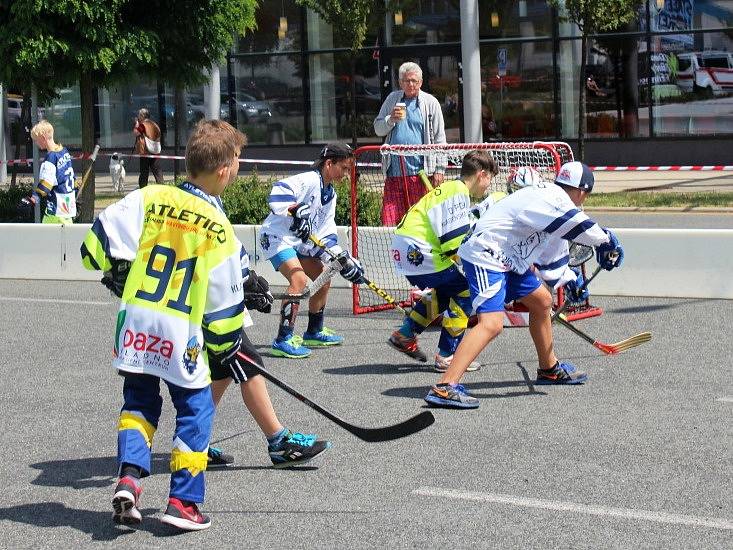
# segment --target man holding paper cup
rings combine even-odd
[[[421,90],[423,74],[420,66],[412,62],[406,62],[399,67],[399,80],[400,90],[390,93],[385,100],[374,122],[375,133],[379,136],[386,136],[385,143],[395,145],[435,144],[446,143],[443,116],[440,103],[435,97]],[[385,182],[382,212],[382,223],[386,226],[395,226],[412,204],[418,201],[428,190],[418,174],[422,169],[428,175],[433,186],[439,186],[443,182],[446,162],[444,158],[427,155],[404,156],[400,155],[384,155],[382,163]]]

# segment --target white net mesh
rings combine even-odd
[[[484,150],[490,152],[498,165],[499,171],[488,192],[507,191],[509,181],[518,168],[527,166],[536,169],[544,179],[553,180],[562,163],[572,159],[572,151],[566,143],[533,142],[529,143],[503,143],[371,146],[356,149],[356,175],[352,182],[351,212],[353,252],[362,262],[370,279],[401,302],[409,304],[411,289],[406,279],[394,271],[390,248],[394,227],[405,211],[430,189],[419,177],[403,177],[407,166],[416,157],[424,167],[445,166],[445,180],[459,178],[463,157],[471,150]],[[381,298],[364,287],[356,287],[354,294],[354,313],[382,310],[387,307]],[[397,163],[400,175],[390,178],[386,195],[383,165]],[[368,222],[379,227],[364,226]]]

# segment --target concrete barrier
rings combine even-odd
[[[593,295],[707,298],[733,299],[733,278],[730,272],[733,267],[733,229],[615,229],[624,247],[626,256],[623,267],[608,273],[602,273],[592,282]],[[90,226],[83,224],[68,226],[33,224],[0,224],[0,279],[99,280],[99,273],[88,271],[81,266],[79,247]],[[259,226],[241,226],[235,226],[235,232],[250,253],[253,267],[270,282],[282,286],[286,280],[273,270],[271,264],[265,258],[257,237]],[[339,230],[339,240],[345,248],[350,244],[350,229],[342,226]],[[334,286],[343,287],[349,286],[341,277],[333,279]],[[364,258],[367,269],[370,263],[381,260],[374,258]]]

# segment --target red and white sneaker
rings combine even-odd
[[[189,502],[185,503],[179,499],[172,497],[169,499],[167,509],[161,519],[162,522],[176,527],[183,530],[202,530],[211,527],[211,521],[209,517],[202,514],[199,510],[197,504]]]
[[[142,492],[142,488],[138,480],[130,476],[124,476],[118,481],[112,501],[112,505],[114,510],[112,518],[115,523],[127,525],[139,524],[142,520],[142,516],[138,508],[140,496]]]

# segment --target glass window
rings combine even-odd
[[[460,33],[459,0],[434,0],[429,2],[418,2],[407,5],[400,11],[394,12],[386,17],[385,41],[387,45],[422,44],[433,44],[460,41]]]
[[[146,108],[150,111],[150,117],[163,128],[165,127],[166,110],[173,112],[173,97],[167,98],[166,104],[162,110],[159,99],[157,83],[146,81],[144,82],[132,82],[109,88],[102,88],[98,90],[98,111],[99,117],[100,145],[106,148],[123,149],[128,152],[132,149],[134,142],[134,137],[132,130],[139,109]],[[167,136],[163,136],[163,143],[172,143],[172,117],[170,121],[171,129],[169,141]]]
[[[235,95],[230,99],[226,83],[221,84],[223,113],[227,119],[233,111],[237,127],[248,136],[249,144],[260,144],[305,143],[304,103],[301,60],[300,54],[295,55],[261,56],[232,59],[231,85]]]
[[[733,26],[733,0],[649,0],[650,15],[652,20],[652,31],[686,30],[701,29],[715,29]]]
[[[481,45],[482,81],[482,120],[484,141],[499,140],[511,141],[522,139],[540,139],[555,136],[553,100],[553,66],[551,41],[522,43]],[[500,65],[506,66],[500,71]]]
[[[733,45],[733,40],[724,32],[687,34],[694,40],[688,43],[668,39],[669,35],[654,36],[652,40],[652,66],[654,134],[658,136],[727,135],[733,134],[733,54],[729,53]]]
[[[295,4],[294,0],[260,0],[255,14],[257,23],[257,28],[238,40],[236,49],[237,53],[250,53],[288,51],[301,50],[301,19],[302,9]]]
[[[61,89],[57,91],[57,98],[52,101],[44,110],[46,119],[54,126],[54,136],[56,141],[70,148],[81,148],[81,102],[79,89],[78,85]]]
[[[545,0],[521,0],[514,2],[509,2],[494,0],[479,0],[479,33],[481,39],[486,39],[502,37],[548,37],[552,35],[552,14],[550,8]]]
[[[586,137],[593,138],[640,137],[649,135],[649,104],[644,66],[646,58],[645,42],[642,38],[609,36],[589,41],[586,71],[584,76],[586,99]],[[574,139],[578,133],[578,107],[581,47],[581,40],[562,40],[557,63],[559,76],[559,101],[561,137]]]

